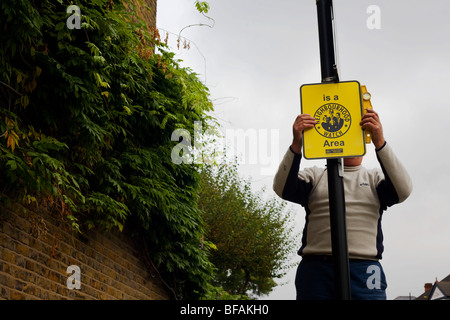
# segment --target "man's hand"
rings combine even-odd
[[[384,145],[385,141],[383,134],[383,130],[382,125],[380,119],[378,115],[374,110],[370,109],[366,109],[366,113],[364,114],[360,123],[361,127],[365,130],[370,131],[373,144],[374,144],[376,149],[380,148]]]
[[[314,127],[317,122],[316,122],[315,118],[312,117],[308,114],[302,114],[298,116],[297,117],[293,125],[293,143],[292,141],[291,149],[296,153],[301,153],[302,144],[303,136],[303,132],[305,129],[309,129]]]

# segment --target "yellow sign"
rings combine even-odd
[[[362,107],[363,106],[364,113],[366,113],[366,109],[373,109],[372,106],[370,99],[371,99],[371,95],[367,90],[366,86],[361,84]],[[365,131],[365,140],[366,144],[370,144],[371,142],[371,132],[369,131]]]
[[[301,103],[301,110],[302,114],[308,114],[315,118],[317,122],[314,128],[305,130],[303,137],[303,151],[304,157],[308,159],[336,158],[353,157],[362,156],[366,153],[364,132],[359,123],[363,114],[361,102],[361,91],[359,82],[355,81],[348,81],[348,82],[313,84],[302,85],[300,89]]]

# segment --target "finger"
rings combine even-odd
[[[372,120],[368,120],[370,121],[365,121],[360,124],[363,129],[368,130],[377,130],[382,128],[380,124],[379,123]]]
[[[377,113],[374,109],[370,109],[366,108],[364,109],[367,114],[377,114]]]
[[[303,127],[305,129],[309,128],[313,128],[315,125],[315,123],[307,123],[309,124],[304,124]]]
[[[366,113],[364,114],[362,118],[367,117],[365,118],[369,117],[373,117],[378,119],[379,121],[379,116],[377,112],[372,109],[365,109]]]
[[[296,123],[304,121],[304,120],[313,119],[315,119],[306,114],[300,114],[302,115],[298,115],[295,120],[294,122]]]
[[[378,124],[379,122],[375,119],[370,117],[366,117],[361,120],[360,125],[373,124]]]
[[[301,115],[297,117],[296,121],[303,122],[314,121],[315,123],[315,118],[314,118],[309,115]]]
[[[372,120],[376,121],[377,122],[381,123],[380,119],[377,114],[365,114],[361,119],[361,121]]]
[[[366,112],[365,112],[363,116],[372,116],[379,117],[378,113],[376,112],[372,109],[365,109]]]
[[[296,119],[295,124],[300,124],[298,125],[307,124],[315,124],[317,123],[315,119],[316,118],[310,117],[306,117],[308,118],[302,117],[304,118],[300,117]]]
[[[381,122],[380,120],[377,116],[373,115],[366,115],[368,114],[364,115],[361,119],[361,122],[373,121],[380,124],[381,126]]]
[[[315,119],[311,120],[306,120],[302,121],[300,125],[305,126],[311,127],[316,125],[318,123],[315,120]]]
[[[299,120],[305,122],[316,122],[316,119],[312,117],[302,117],[304,118],[300,118]]]

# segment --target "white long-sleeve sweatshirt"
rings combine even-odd
[[[377,151],[377,157],[382,169],[367,169],[361,166],[352,167],[344,166],[344,186],[346,209],[347,241],[348,241],[349,258],[375,260],[381,259],[384,248],[383,243],[383,235],[381,226],[382,214],[389,207],[406,199],[412,191],[412,183],[410,177],[405,169],[393,152],[388,143]],[[296,154],[289,149],[286,153],[275,176],[273,187],[277,195],[286,200],[301,204],[305,208],[306,214],[305,224],[302,237],[302,245],[298,253],[302,255],[332,255],[331,242],[327,172],[324,168],[313,167],[299,171],[301,159],[301,154]]]

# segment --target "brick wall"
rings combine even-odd
[[[136,10],[137,14],[142,20],[146,22],[147,26],[151,28],[155,28],[156,26],[157,0],[128,0],[124,2],[125,7],[129,7],[127,2],[133,2],[136,7]],[[149,10],[144,6],[147,6],[151,9]]]
[[[103,233],[96,231],[88,231],[82,236],[71,231],[66,221],[56,212],[51,213],[43,208],[30,211],[19,207],[13,210],[0,207],[0,299],[139,299],[154,300],[168,299],[169,295],[162,284],[144,261],[141,250],[133,238],[124,233]],[[67,274],[67,268],[72,265],[79,266],[81,289],[68,289],[67,279],[76,275],[73,271]]]
[[[151,8],[150,12],[146,9],[141,8],[137,10],[141,16],[148,26],[152,27],[156,27],[156,18],[157,4],[157,0],[144,0],[143,2],[149,7]]]

